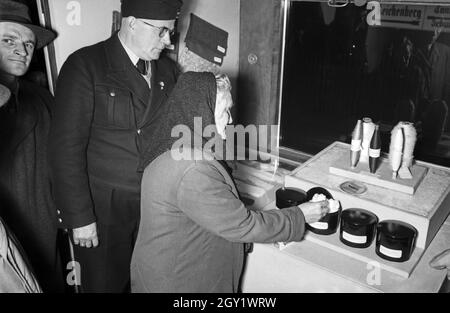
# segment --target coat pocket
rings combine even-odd
[[[94,125],[110,128],[130,129],[132,126],[132,109],[133,109],[132,105],[131,94],[126,90],[111,86],[105,85],[96,85],[95,91]]]

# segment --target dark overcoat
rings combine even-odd
[[[16,236],[27,254],[36,273],[38,280],[45,291],[61,291],[62,285],[62,280],[56,246],[57,236],[57,225],[56,208],[51,197],[47,158],[47,147],[53,98],[48,91],[35,84],[20,79],[14,91],[9,103],[0,109],[0,215]]]

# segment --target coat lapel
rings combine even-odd
[[[147,108],[145,115],[139,127],[144,127],[152,122],[157,115],[156,114],[162,105],[167,99],[169,95],[167,91],[172,83],[170,79],[165,75],[164,71],[158,70],[158,61],[152,61],[151,65],[152,75],[151,83],[152,89],[150,103]]]
[[[135,68],[120,41],[117,34],[105,42],[105,51],[109,67],[107,76],[123,87],[127,89],[139,99],[145,105],[147,105],[150,95],[150,91],[145,80],[138,72]]]
[[[17,111],[16,114],[16,119],[15,128],[11,140],[11,147],[14,151],[18,145],[19,146],[34,129],[35,128],[39,118],[34,102],[38,101],[40,100],[29,93],[25,92],[19,87],[16,95],[11,95],[15,98]]]
[[[151,78],[151,85],[152,87],[150,99],[144,117],[138,127],[142,128],[149,123],[153,118],[151,117],[155,116],[155,113],[160,106],[162,101],[162,95],[164,95],[164,88],[161,89],[161,83],[164,84],[160,79],[159,74],[157,68],[157,62],[152,60],[151,65],[151,69],[152,73]]]

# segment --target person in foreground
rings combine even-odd
[[[247,209],[239,198],[239,194],[224,162],[217,156],[217,149],[222,143],[226,123],[231,122],[230,109],[232,105],[229,79],[222,75],[216,76],[209,72],[187,72],[181,75],[157,121],[153,126],[159,135],[149,146],[143,156],[145,168],[141,188],[141,220],[136,245],[133,253],[131,267],[131,292],[181,292],[185,293],[200,292],[228,293],[237,292],[244,264],[244,242],[272,243],[283,241],[301,241],[305,231],[305,223],[316,221],[329,211],[327,201],[308,203],[284,209],[260,212]],[[208,138],[203,136],[202,129],[195,125],[194,118],[201,118],[203,126],[214,125],[218,134],[215,152],[207,148]],[[186,145],[179,146],[172,134],[178,134],[177,128],[189,137]]]
[[[54,101],[49,91],[32,82],[26,81],[23,77],[28,71],[35,51],[49,44],[56,36],[54,32],[32,23],[27,6],[18,1],[0,0],[0,216],[15,235],[25,251],[38,280],[44,292],[60,292],[64,290],[62,269],[60,264],[57,246],[57,218],[56,207],[52,199],[50,179],[48,174],[47,147],[50,124]],[[6,279],[0,273],[0,284],[5,283]]]

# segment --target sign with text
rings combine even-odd
[[[418,30],[433,31],[437,30],[446,32],[450,32],[450,5],[441,6],[435,5],[417,5],[395,4],[385,4],[381,3],[381,18],[379,24],[369,24],[372,26],[397,28]]]
[[[423,27],[424,18],[425,14],[425,6],[408,5],[390,4],[381,4],[381,24],[377,26],[385,27],[389,27],[421,30]]]
[[[430,6],[426,8],[426,12],[424,20],[423,30],[433,31],[436,29],[446,32],[450,32],[450,6]]]

